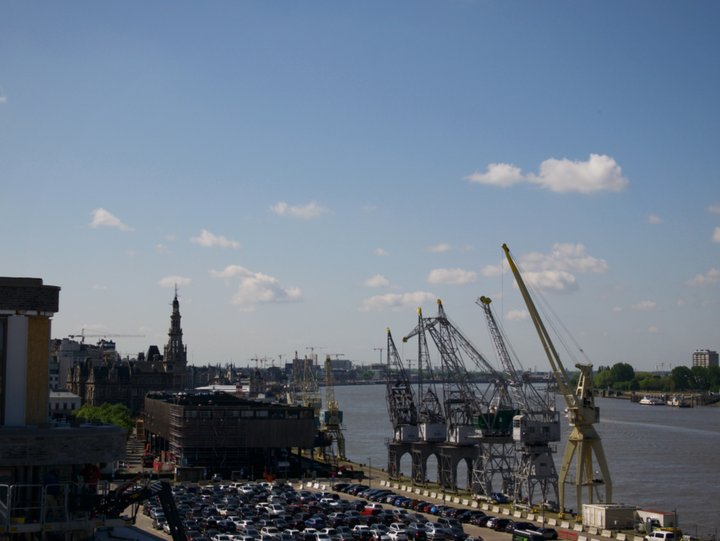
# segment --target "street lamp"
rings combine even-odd
[[[369,468],[368,477],[368,487],[371,488],[372,480],[371,482],[372,476],[372,461],[371,457],[368,457]]]

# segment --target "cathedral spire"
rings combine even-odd
[[[163,361],[165,365],[165,372],[173,372],[173,387],[182,390],[184,387],[183,383],[187,360],[187,350],[183,343],[182,337],[183,333],[181,326],[181,317],[179,307],[177,284],[175,286],[175,295],[172,304],[172,310],[170,328],[168,334],[169,338],[164,352]]]

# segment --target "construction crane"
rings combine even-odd
[[[517,501],[523,501],[531,506],[535,504],[535,496],[538,489],[541,495],[543,504],[552,496],[556,502],[558,497],[558,477],[553,458],[550,443],[560,441],[559,415],[546,390],[545,397],[528,381],[524,379],[508,349],[508,343],[492,311],[490,297],[483,296],[475,301],[484,311],[492,341],[494,345],[508,381],[508,389],[519,414],[513,418],[513,437],[516,447],[516,454],[513,498]]]
[[[325,409],[322,414],[323,430],[327,435],[331,437],[338,451],[331,453],[340,460],[346,460],[345,445],[345,438],[342,430],[343,414],[335,397],[330,355],[326,355],[324,368],[325,376]]]
[[[387,370],[386,395],[388,411],[394,434],[393,441],[399,443],[404,443],[418,441],[418,413],[413,390],[408,376],[394,342],[389,327],[387,333]]]
[[[109,333],[101,334],[86,334],[85,329],[81,329],[81,332],[78,334],[68,334],[67,336],[72,339],[79,338],[81,339],[81,343],[84,343],[86,337],[87,338],[144,338],[146,335],[134,334],[113,334]]]
[[[605,490],[604,503],[612,503],[612,483],[600,436],[597,432],[594,425],[599,422],[599,408],[595,406],[592,390],[592,364],[575,364],[580,371],[580,377],[574,391],[563,364],[543,323],[533,301],[507,245],[503,243],[502,248],[531,317],[548,359],[559,390],[566,402],[569,423],[572,428],[564,453],[559,478],[558,502],[561,514],[565,509],[565,486],[571,466],[575,460],[576,471],[574,483],[576,492],[576,508],[578,514],[582,513],[583,491],[587,493],[587,503],[594,503],[595,491],[602,485]],[[597,462],[600,478],[594,476],[593,456]]]

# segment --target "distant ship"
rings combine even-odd
[[[661,398],[644,396],[639,402],[639,404],[643,405],[660,406],[665,405],[665,401]]]

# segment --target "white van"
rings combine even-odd
[[[656,530],[645,536],[645,541],[677,541],[677,537],[674,531]]]

